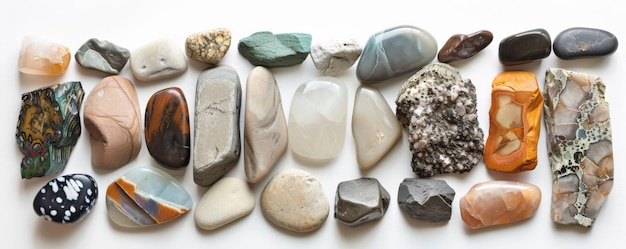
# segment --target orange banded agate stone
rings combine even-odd
[[[537,164],[537,145],[540,133],[543,98],[535,76],[532,72],[524,71],[508,71],[497,74],[492,83],[492,102],[490,110],[490,128],[484,151],[484,161],[488,169],[503,172],[511,173],[525,171],[534,169]]]

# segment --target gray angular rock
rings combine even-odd
[[[75,58],[78,64],[85,68],[94,69],[106,73],[114,75],[119,74],[129,60],[130,52],[128,49],[115,45],[115,44],[105,40],[99,40],[96,38],[91,38],[80,47],[75,54]]]
[[[287,67],[301,64],[306,58],[310,52],[312,35],[304,33],[292,33],[274,34],[268,31],[261,31],[239,40],[238,47],[239,53],[251,63],[256,66],[264,66],[269,68],[280,67]]]
[[[375,220],[381,219],[386,212],[390,203],[390,196],[387,190],[381,185],[377,179],[373,178],[360,178],[339,183],[336,191],[335,204],[335,210],[334,217],[339,221],[349,226],[357,226]]]
[[[444,180],[429,179],[405,178],[399,187],[398,194],[398,203],[401,210],[410,217],[414,219],[431,222],[441,222],[450,220],[452,209],[451,205],[455,196],[455,192]]]
[[[565,30],[558,34],[554,40],[553,45],[554,54],[561,59],[569,60],[585,58],[598,57],[609,55],[615,52],[618,46],[618,41],[615,35],[607,31],[599,29],[580,27],[573,27]]]

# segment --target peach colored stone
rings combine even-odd
[[[18,61],[18,67],[20,72],[27,74],[54,76],[62,74],[68,68],[71,58],[71,53],[68,47],[36,37],[27,36],[23,39]]]

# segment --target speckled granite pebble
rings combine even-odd
[[[229,29],[223,28],[218,28],[207,31],[195,33],[188,36],[185,42],[185,54],[191,59],[213,65],[218,64],[223,58],[228,51],[231,43],[231,33]]]

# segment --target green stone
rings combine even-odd
[[[312,35],[303,33],[290,33],[276,34],[266,31],[257,32],[247,37],[240,39],[238,46],[239,53],[251,63],[256,66],[264,66],[269,68],[280,67],[288,67],[300,64],[304,61],[310,52]]]

